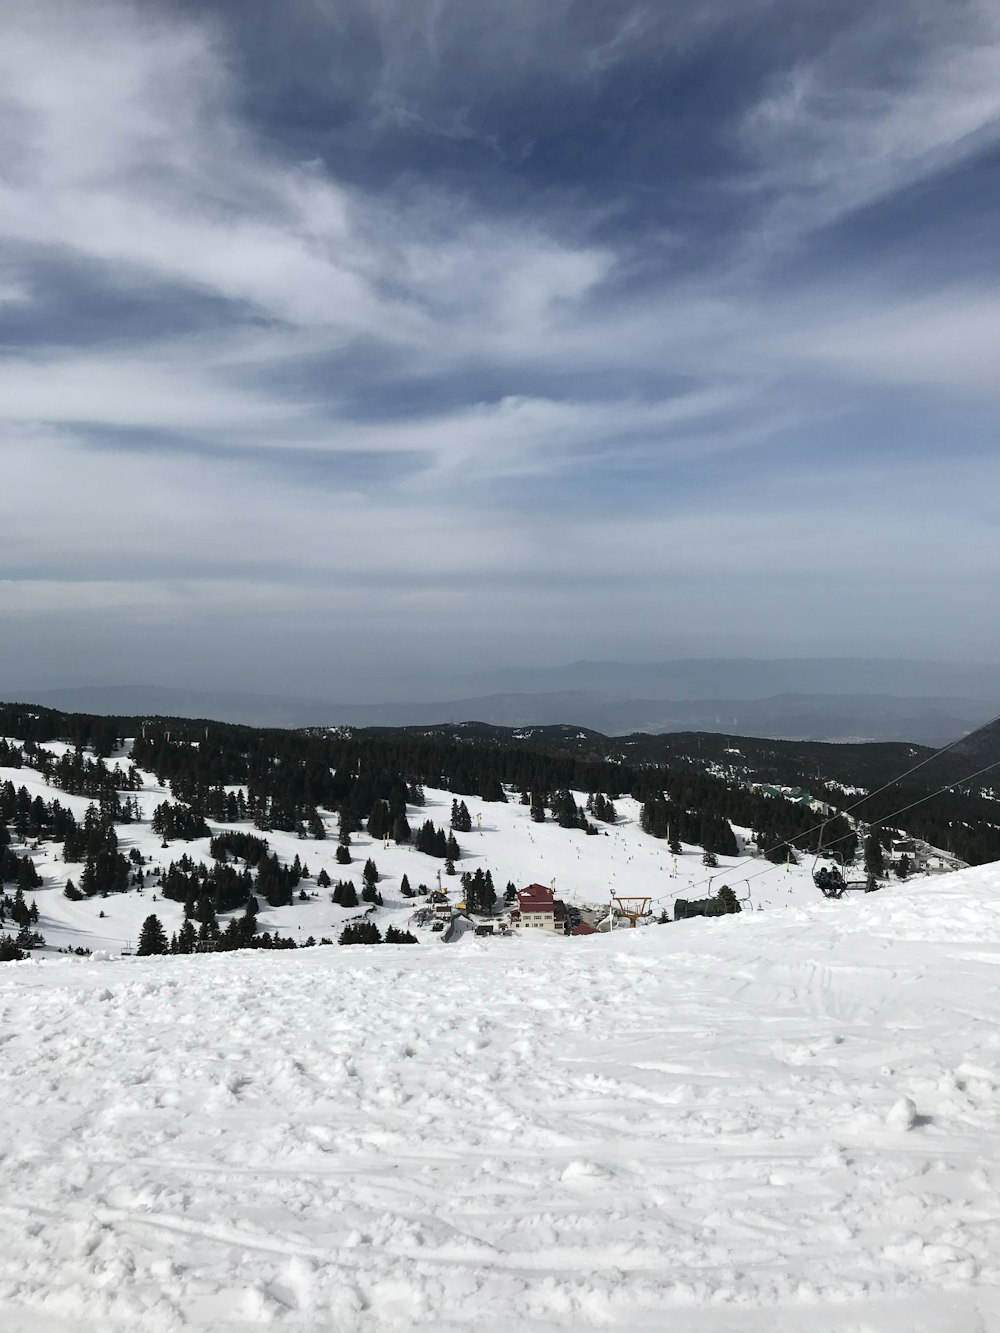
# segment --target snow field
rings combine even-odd
[[[721,857],[717,871],[703,868],[700,849],[689,845],[675,862],[665,843],[643,834],[639,826],[640,805],[627,796],[616,801],[619,823],[590,838],[580,830],[563,830],[550,820],[536,825],[515,795],[506,805],[463,797],[473,819],[473,831],[458,836],[463,855],[456,870],[490,869],[500,898],[509,879],[519,888],[531,882],[555,883],[556,895],[571,903],[606,904],[612,893],[650,896],[672,916],[675,897],[704,897],[727,881],[744,901],[744,909],[771,910],[815,901],[819,896],[811,879],[811,860],[790,868]],[[363,907],[343,910],[330,902],[330,890],[317,890],[314,879],[324,867],[333,882],[349,878],[361,894],[363,865],[370,856],[377,864],[385,907],[378,912],[378,924],[403,926],[421,899],[407,900],[398,891],[404,873],[415,890],[421,882],[434,889],[439,871],[453,903],[461,900],[460,878],[444,876],[444,862],[390,842],[388,849],[362,831],[352,834],[352,865],[341,866],[336,863],[337,819],[327,812],[328,837],[320,842],[273,830],[261,834],[248,823],[236,825],[208,821],[214,832],[231,826],[262,835],[283,862],[290,863],[297,853],[313,875],[303,885],[312,900],[276,910],[261,902],[259,927],[304,941],[310,936],[334,938]],[[62,863],[58,845],[45,844],[32,856],[46,886],[32,893],[42,914],[38,927],[51,948],[83,947],[116,953],[136,945],[143,920],[154,911],[170,936],[183,922],[183,905],[160,898],[149,881],[144,891],[72,903],[61,894],[68,877],[78,882],[82,866]],[[210,866],[209,840],[173,841],[165,849],[148,824],[160,802],[174,799],[151,773],[142,772],[144,787],[135,794],[144,822],[116,826],[123,853],[136,846],[153,867],[163,867],[185,854]],[[81,820],[91,802],[50,787],[34,769],[0,767],[0,782],[8,780],[47,801],[57,799]],[[426,806],[407,808],[413,832],[427,819],[448,828],[453,792],[426,788]],[[417,930],[418,937],[437,946],[441,937]],[[854,910],[855,904],[847,900],[836,905],[841,912]],[[57,753],[66,748],[53,741],[45,747]],[[130,763],[124,754],[109,762]],[[587,793],[576,793],[581,806]]]
[[[570,941],[546,936],[428,948],[386,946],[104,961],[53,956],[0,968],[5,1126],[0,1238],[0,1325],[6,1333],[141,1333],[425,1329],[450,1333],[618,1329],[644,1333],[986,1333],[1000,1326],[999,1067],[1000,868],[987,867],[892,888],[845,911],[831,902]]]

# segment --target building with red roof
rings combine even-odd
[[[533,883],[518,891],[518,908],[511,915],[515,925],[519,925],[521,929],[542,929],[564,934],[567,917],[565,903],[561,900],[555,899],[552,888],[537,883]]]

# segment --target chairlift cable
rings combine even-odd
[[[847,815],[870,799],[895,786],[925,766],[994,724],[1000,721],[1000,712],[977,727],[926,757],[917,764],[887,782],[873,792],[868,792],[853,804],[837,811],[838,815]],[[822,830],[829,821],[829,816],[825,816],[821,823],[816,824],[793,836],[803,839],[819,829],[822,835]],[[964,782],[971,781],[977,774],[971,776],[949,784],[931,795],[937,795],[953,786],[959,786]],[[752,864],[755,858],[751,857],[737,863],[731,870],[739,869],[743,866]],[[788,840],[783,838],[772,847],[760,853],[766,856],[768,852],[784,845]],[[704,879],[693,884],[688,888],[695,889],[700,887],[706,883]],[[667,895],[654,901],[664,901]],[[921,799],[932,799],[929,796]],[[846,840],[842,838],[834,841]],[[991,764],[990,768],[997,766]],[[916,801],[913,805],[921,803]]]
[[[974,773],[946,784],[934,792],[925,794],[916,800],[901,808],[872,821],[864,821],[870,828],[885,823],[933,798],[984,775],[1000,766],[1000,759]],[[900,778],[883,786],[876,791],[868,794],[854,805],[838,812],[845,815],[871,797],[877,795],[893,786],[922,765],[918,765]],[[821,824],[816,825],[800,834],[793,835],[797,838],[805,837],[812,832],[823,828],[828,820],[824,820]],[[739,862],[728,870],[729,874],[753,862],[754,858],[747,858],[743,862]],[[690,885],[688,891],[696,889],[713,880],[716,876],[714,875]],[[770,873],[772,866],[765,869],[760,869],[750,876],[745,878],[746,882],[763,874]],[[855,835],[853,831],[834,840],[827,846],[833,846],[837,843]],[[767,850],[771,851],[786,844],[790,844],[788,839],[783,839]],[[666,901],[671,895],[663,895],[652,900],[653,904]],[[949,746],[930,757],[934,758],[955,746],[959,742],[953,742]],[[975,730],[981,730],[996,721],[1000,720],[1000,715],[989,722]],[[963,740],[976,733],[971,731]],[[923,763],[931,762],[928,758]]]

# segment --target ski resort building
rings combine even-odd
[[[751,789],[764,796],[783,799],[792,804],[803,806],[821,814],[828,815],[833,812],[833,807],[827,803],[815,798],[809,793],[798,787],[781,787],[770,784],[751,784]]]
[[[518,903],[517,916],[512,912],[514,923],[524,929],[545,929],[561,934],[565,933],[567,916],[565,903],[561,900],[555,899],[552,888],[534,883],[518,891]]]

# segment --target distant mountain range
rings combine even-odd
[[[372,681],[369,702],[396,702],[477,699],[482,697],[580,692],[620,699],[674,701],[735,700],[753,701],[788,695],[891,696],[896,698],[992,700],[1000,707],[1000,666],[923,660],[846,658],[731,659],[711,658],[637,664],[612,661],[581,661],[553,667],[512,667],[473,673],[410,674]]]
[[[292,727],[335,725],[396,727],[474,721],[512,727],[571,724],[614,735],[692,731],[810,741],[905,741],[937,747],[962,735],[1000,711],[1000,669],[948,663],[807,659],[795,661],[690,661],[643,665],[580,662],[561,668],[503,670],[469,676],[404,678],[383,682],[388,698],[378,703],[342,703],[277,695],[179,689],[142,685],[2,691],[5,698],[73,711],[104,714],[196,717],[261,726]],[[455,693],[461,684],[498,684],[502,681],[537,687],[469,694]],[[636,690],[658,686],[674,686],[671,695]],[[794,687],[763,692],[773,682],[794,682]],[[442,691],[436,698],[421,697],[432,684]],[[395,699],[408,682],[414,694]]]

